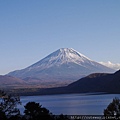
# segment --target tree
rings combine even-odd
[[[33,102],[29,102],[23,107],[25,107],[25,111],[24,112],[26,116],[26,118],[28,118],[30,120],[53,120],[53,116],[52,115],[49,111],[50,110],[48,110],[38,103]]]
[[[14,115],[19,115],[20,113],[19,109],[17,108],[17,104],[21,104],[20,99],[18,96],[12,96],[5,93],[4,91],[0,90],[0,112],[5,115],[7,116]]]
[[[57,115],[56,120],[70,120],[67,115],[64,115],[62,114],[58,116]]]
[[[113,99],[113,100],[107,107],[104,111],[104,116],[107,116],[116,117],[116,118],[120,116],[120,99],[116,98]]]
[[[5,113],[0,110],[0,120],[7,120],[7,117],[6,117]]]

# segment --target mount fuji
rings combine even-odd
[[[61,48],[54,52],[49,55],[36,63],[26,68],[21,70],[17,70],[9,73],[8,75],[14,76],[24,80],[27,82],[34,84],[43,83],[41,84],[48,83],[52,83],[51,85],[55,83],[56,84],[62,84],[66,85],[83,77],[88,75],[92,73],[103,73],[103,72],[107,73],[111,73],[115,71],[115,70],[112,69],[105,66],[90,59],[82,54],[71,48]]]

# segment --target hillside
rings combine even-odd
[[[22,95],[42,95],[59,94],[66,94],[83,93],[102,93],[100,92],[105,93],[116,93],[120,94],[120,70],[112,74],[101,73],[97,73],[91,74],[83,78],[78,80],[78,81],[72,83],[65,87],[48,88],[46,89],[36,89],[33,93],[30,89],[26,89],[27,91],[27,93],[26,93],[22,90],[18,90],[17,92]]]
[[[118,93],[116,92],[120,93],[120,70],[112,74],[99,73],[95,73],[81,79],[67,86],[67,90],[75,93],[88,92],[105,92],[114,93]]]
[[[27,83],[21,79],[14,77],[6,75],[0,75],[0,88],[6,88],[18,86],[22,86],[22,87],[26,85],[27,85]]]

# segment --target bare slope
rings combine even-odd
[[[21,79],[14,77],[6,75],[0,75],[0,88],[6,87],[10,86],[8,87],[22,86],[23,86],[27,85],[25,81]]]

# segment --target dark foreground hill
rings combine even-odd
[[[78,93],[81,92],[101,92],[116,93],[120,93],[120,71],[118,71],[113,74],[98,73],[92,74],[75,82],[67,86],[67,88],[69,91]]]
[[[119,95],[120,91],[120,70],[112,74],[101,73],[97,73],[91,74],[90,75],[68,85],[69,86],[63,87],[54,88],[42,89],[36,89],[35,91],[35,88],[33,93],[31,89],[27,89],[26,91],[28,92],[24,92],[24,90],[18,90],[19,94],[24,95],[42,95],[59,94],[64,94],[81,93],[92,93],[97,92],[114,93],[118,93]]]

